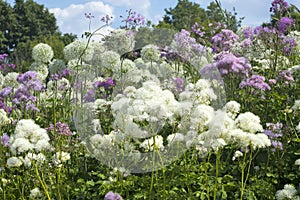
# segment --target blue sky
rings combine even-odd
[[[88,31],[88,20],[84,18],[84,13],[92,13],[95,17],[92,21],[92,30],[102,25],[99,19],[106,14],[114,16],[114,20],[113,24],[120,24],[120,15],[126,16],[125,9],[132,9],[143,15],[148,19],[155,23],[159,21],[164,14],[164,8],[174,8],[178,1],[176,0],[35,0],[37,3],[42,4],[52,12],[55,14],[60,31],[64,33],[73,33],[79,35],[79,36],[86,31]],[[221,3],[224,8],[231,11],[234,6],[240,17],[244,16],[243,25],[258,25],[269,20],[270,15],[269,10],[272,0],[221,0]],[[212,1],[210,0],[189,0],[198,3],[204,8]],[[300,8],[300,0],[287,0],[288,4],[293,4]],[[15,1],[13,0],[5,0],[11,4]]]

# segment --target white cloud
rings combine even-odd
[[[114,11],[113,7],[100,1],[93,1],[83,4],[72,4],[65,8],[57,8],[49,9],[50,12],[54,13],[57,20],[57,24],[59,28],[62,33],[71,33],[76,34],[80,38],[83,33],[89,31],[89,20],[85,18],[85,13],[91,13],[94,17],[91,22],[91,30],[92,32],[104,24],[100,21],[101,17],[105,16],[107,14],[113,16]],[[102,31],[107,33],[107,29]]]

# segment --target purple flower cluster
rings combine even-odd
[[[183,59],[187,61],[193,57],[191,56],[199,55],[199,56],[201,55],[205,52],[206,48],[200,44],[196,42],[196,39],[192,37],[190,32],[184,29],[182,29],[181,32],[175,34],[174,36],[174,40],[177,46],[176,49],[177,50],[176,53],[178,53]]]
[[[291,18],[287,17],[282,17],[278,23],[278,29],[280,33],[285,33],[288,29],[289,28],[290,28],[295,25],[295,20]]]
[[[113,17],[108,15],[104,16],[101,18],[101,21],[106,23],[107,25],[110,21],[110,19],[111,21]]]
[[[8,54],[0,54],[0,69],[1,73],[5,75],[6,74],[15,70],[16,67],[15,64],[12,64],[7,62]]]
[[[122,198],[119,194],[115,193],[114,193],[110,191],[111,192],[109,192],[105,195],[104,200],[122,200]]]
[[[4,134],[0,137],[1,143],[2,145],[6,147],[10,145],[9,142],[10,138],[6,133]]]
[[[285,82],[285,84],[288,84],[295,81],[293,77],[291,72],[288,70],[282,70],[278,72],[278,76],[277,79],[279,81]]]
[[[55,130],[56,130],[56,133],[60,135],[68,136],[72,136],[73,134],[70,129],[68,125],[68,124],[60,122],[57,122],[55,127],[53,124],[49,124],[51,125],[47,128],[45,129],[50,132],[51,132]]]
[[[201,37],[203,37],[205,34],[206,33],[199,28],[199,26],[200,28],[199,23],[196,22],[191,28],[191,32],[192,32]]]
[[[287,2],[284,0],[273,0],[273,2],[271,4],[270,12],[274,12],[276,14],[284,13],[288,10],[289,6]]]
[[[226,29],[222,29],[221,31],[222,32],[215,35],[211,38],[211,40],[213,47],[213,52],[216,53],[223,51],[229,51],[235,44],[239,39],[239,37],[231,30]]]
[[[68,78],[70,76],[71,72],[71,70],[67,68],[68,69],[63,69],[61,73],[57,74],[58,73],[52,74],[51,75],[49,79],[49,80],[56,81],[54,80],[59,80],[63,78]]]
[[[13,88],[11,87],[7,87],[3,88],[0,92],[0,97],[5,98],[6,98],[12,94],[13,92]]]
[[[2,109],[8,113],[9,114],[11,114],[12,110],[12,108],[11,107],[7,107],[2,97],[0,97],[0,109]]]
[[[264,76],[256,75],[252,75],[252,76],[244,81],[241,82],[239,86],[240,88],[244,88],[249,87],[263,91],[267,90],[271,90],[271,88],[268,83],[265,82],[265,78]]]
[[[297,44],[294,38],[289,38],[285,36],[281,36],[282,38],[283,50],[284,54],[288,56],[289,55],[290,55],[293,49],[293,48],[297,46]]]
[[[252,66],[249,64],[247,59],[243,57],[237,57],[231,53],[221,53],[223,54],[219,54],[216,59],[217,59],[216,66],[219,70],[222,75],[225,75],[230,73],[242,75],[247,77],[252,70]]]
[[[87,102],[92,102],[96,100],[94,99],[100,98],[104,98],[106,99],[110,97],[112,92],[113,87],[116,85],[116,81],[109,77],[107,80],[103,81],[97,81],[93,84],[94,88],[92,89],[87,90],[87,91],[84,97],[84,101]]]
[[[282,137],[282,130],[281,130],[283,126],[282,123],[275,123],[277,124],[271,123],[266,123],[266,129],[262,132],[267,135],[271,141],[272,149],[272,151],[279,150],[277,149],[282,150],[283,148],[282,143],[279,141],[277,140]]]
[[[143,25],[141,26],[145,25],[146,21],[145,17],[142,15],[134,11],[133,12],[130,8],[130,10],[126,10],[126,11],[128,14],[127,18],[121,22],[125,22],[125,27],[128,28],[133,28]],[[123,16],[119,16],[122,18],[123,18]]]
[[[25,86],[28,90],[39,91],[41,91],[43,88],[43,86],[38,78],[38,76],[37,72],[33,71],[28,71],[24,73],[19,75],[17,78],[17,80],[20,84]]]

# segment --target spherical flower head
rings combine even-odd
[[[101,58],[102,63],[102,67],[109,69],[119,68],[120,66],[120,55],[117,53],[113,51],[105,51],[102,55],[102,60]],[[116,71],[118,70],[113,70]]]
[[[23,164],[22,160],[17,157],[11,157],[7,159],[7,165],[9,168],[12,167],[19,167]]]
[[[73,60],[79,61],[78,60],[78,59],[82,59],[85,61],[90,61],[93,57],[94,51],[92,47],[88,45],[87,46],[87,42],[83,40],[77,40],[73,42],[64,47],[64,56],[68,61]]]
[[[9,73],[4,77],[4,81],[2,87],[8,87],[17,88],[19,84],[17,80],[17,78],[19,75],[20,74],[15,72],[11,72]]]
[[[296,197],[297,191],[293,185],[287,184],[286,184],[282,190],[278,190],[276,193],[276,199],[279,200],[292,199],[296,198],[297,199]]]
[[[11,123],[12,120],[9,118],[8,118],[7,114],[4,109],[0,108],[0,127],[4,126]]]
[[[122,55],[133,50],[135,42],[133,34],[129,34],[132,32],[122,29],[117,29],[113,31],[112,31],[110,35],[105,38],[104,46],[108,49],[108,50],[117,52],[118,54]]]
[[[110,191],[111,192],[109,192],[105,195],[104,200],[122,200],[122,198],[119,194],[115,193],[114,193]]]
[[[34,47],[32,51],[32,58],[33,58],[35,62],[45,63],[49,63],[53,57],[54,55],[52,48],[47,44],[41,43],[40,43]]]
[[[48,66],[46,64],[37,62],[34,62],[31,64],[29,69],[32,71],[38,72],[37,73],[37,78],[41,81],[47,80],[46,79],[47,77],[49,72],[48,70]]]
[[[229,103],[228,101],[224,107],[226,113],[227,112],[229,116],[232,116],[230,117],[235,118],[238,113],[240,112],[240,108],[241,106],[238,102],[234,101],[229,101]]]
[[[158,47],[154,45],[150,44],[142,48],[141,52],[141,56],[144,61],[147,62],[154,62],[159,61],[160,57],[160,55],[161,55]]]

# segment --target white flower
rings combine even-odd
[[[7,166],[10,167],[18,167],[22,165],[23,164],[22,160],[16,157],[11,157],[7,159]]]
[[[47,78],[48,74],[48,66],[46,64],[37,62],[33,62],[30,67],[31,72],[32,71],[36,71],[38,74],[38,78],[40,81],[44,81]]]
[[[103,67],[109,69],[116,71],[117,71],[119,70],[114,69],[119,67],[121,62],[120,61],[120,55],[117,53],[113,51],[106,51],[101,55],[102,57],[102,62],[101,62]]]
[[[12,120],[10,120],[12,119],[7,117],[7,113],[2,109],[0,109],[0,127],[3,126],[4,126],[11,123]]]
[[[145,152],[147,152],[155,150],[163,150],[164,148],[163,141],[163,137],[159,135],[157,135],[155,136],[145,140],[140,144],[140,148],[143,148]]]
[[[19,74],[15,72],[11,72],[7,74],[6,75],[4,78],[3,86],[1,87],[6,87],[11,86],[9,87],[17,88],[19,84],[17,81],[17,78]]]
[[[122,29],[117,29],[113,31],[112,31],[110,35],[105,38],[104,46],[109,50],[114,51],[122,55],[133,50],[135,42],[134,40],[134,36],[130,30],[129,31]]]
[[[235,151],[234,155],[232,159],[234,162],[235,159],[240,157],[244,155],[243,154],[241,151]]]
[[[184,135],[180,133],[176,133],[172,134],[167,137],[168,145],[171,145],[175,143],[176,144],[179,142],[183,142],[185,139]]]
[[[295,110],[300,110],[300,100],[296,100],[292,108],[292,110],[297,111]]]
[[[30,196],[28,196],[32,199],[37,199],[43,196],[42,195],[42,194],[40,190],[38,189],[40,188],[35,188],[30,191]]]
[[[70,154],[66,152],[62,151],[60,152],[56,152],[55,156],[54,154],[53,157],[53,162],[56,164],[64,163],[65,162],[69,160],[70,160]]]
[[[300,121],[296,128],[297,131],[300,132]]]
[[[276,193],[276,199],[279,200],[292,199],[296,198],[297,191],[293,185],[287,184],[286,184],[282,190],[278,190]]]
[[[45,63],[49,63],[53,57],[54,54],[52,49],[49,45],[42,43],[40,43],[34,47],[32,51],[32,58],[33,58],[35,62]]]
[[[11,146],[10,147],[11,151],[15,154],[21,153],[24,152],[31,150],[41,151],[44,150],[48,150],[50,147],[49,141],[50,139],[45,129],[39,127],[33,120],[29,119],[23,119],[18,122],[16,127],[15,129],[15,133],[11,136],[10,141]]]
[[[239,115],[236,119],[236,123],[238,127],[245,131],[252,133],[261,132],[263,129],[262,125],[260,123],[260,118],[252,113],[250,112],[244,112],[246,113],[239,114]]]
[[[300,167],[300,159],[298,159],[295,161],[295,165],[299,165]]]
[[[160,60],[160,55],[161,55],[159,50],[157,46],[150,44],[145,46],[144,46],[141,51],[141,55],[142,59],[146,62],[155,62]]]
[[[229,103],[228,101],[224,107],[225,112],[227,112],[228,113],[230,117],[235,118],[238,113],[240,112],[240,108],[241,106],[238,102],[234,101],[229,101]]]
[[[2,73],[0,71],[0,88],[1,90],[3,83],[4,85],[4,77]]]
[[[77,64],[78,59],[82,59],[85,61],[89,61],[93,58],[94,50],[90,45],[87,45],[87,41],[81,40],[76,40],[64,47],[64,56],[68,61],[73,60],[75,60]]]
[[[136,69],[136,64],[132,61],[128,59],[124,59],[121,63],[122,73],[126,73],[135,69]]]

